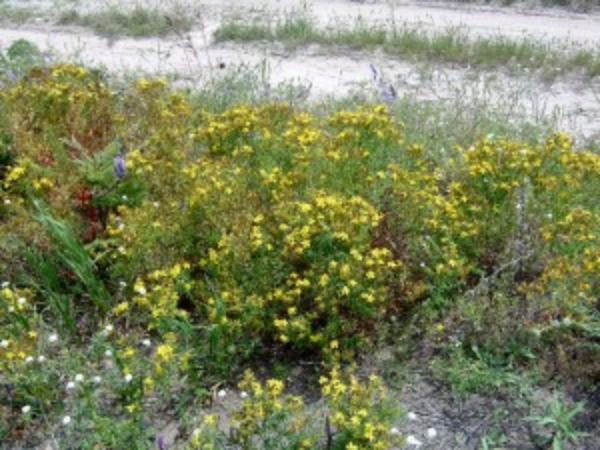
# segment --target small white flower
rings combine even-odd
[[[71,421],[71,417],[69,416],[64,416],[62,419],[62,424],[64,425],[68,425]]]
[[[10,283],[7,281],[3,281],[5,282],[2,282],[1,286],[2,288],[6,288],[8,287]]]
[[[145,339],[141,341],[142,345],[146,346],[144,347],[149,347],[151,346],[151,342],[150,339]]]
[[[92,379],[93,383],[97,384],[101,383],[102,379],[100,376],[94,376]]]
[[[17,302],[19,305],[23,305],[27,302],[26,298],[22,297],[19,297],[17,301]]]
[[[414,421],[418,419],[418,416],[413,412],[409,412],[407,415],[408,419],[412,421]]]
[[[240,396],[242,399],[246,399],[248,397],[248,393],[244,391],[243,390],[240,394]]]
[[[40,355],[37,360],[38,360],[39,363],[42,363],[46,361],[46,357],[44,355]]]
[[[127,285],[127,283],[126,282],[121,280],[120,282],[119,280],[119,285],[121,288],[125,288]]]
[[[565,317],[562,322],[564,326],[568,326],[572,325],[573,322],[572,322],[571,318],[567,317]]]
[[[48,342],[53,343],[57,342],[58,340],[58,336],[55,332],[48,337]]]
[[[407,445],[417,447],[417,448],[422,446],[424,444],[414,436],[412,435],[408,435],[406,439],[406,441]]]
[[[105,356],[107,357],[111,357],[113,353],[112,352],[110,349],[108,351],[107,349],[104,353]]]
[[[5,348],[7,348],[9,345],[9,341],[5,339],[1,341],[0,342],[0,347]]]
[[[553,214],[551,213],[547,213],[547,215],[546,215],[548,219],[552,219],[553,218]]]
[[[428,439],[433,439],[437,437],[438,433],[436,429],[432,427],[426,430],[426,435]]]
[[[159,203],[158,202],[154,202],[153,205],[156,209],[157,208],[159,207]]]
[[[23,414],[27,414],[31,411],[31,407],[30,405],[26,405],[22,407],[22,412]]]
[[[32,356],[28,356],[25,358],[25,362],[28,363],[28,364],[33,362],[34,361],[34,357]]]
[[[119,246],[118,248],[118,252],[123,254],[124,253],[126,252],[125,248],[123,246]]]
[[[128,374],[125,375],[124,379],[126,383],[128,383],[132,381],[133,377],[132,375],[128,373]]]
[[[220,390],[217,395],[218,395],[219,398],[223,398],[226,397],[227,393],[225,390]]]
[[[128,199],[127,195],[122,195],[121,199],[125,201],[129,200]]]
[[[400,432],[398,428],[394,427],[390,429],[390,434],[394,435],[398,435]]]
[[[9,312],[12,313],[15,311],[15,308],[12,306],[9,307]]]
[[[73,381],[69,381],[66,386],[67,391],[68,390],[71,390],[75,389],[75,382]]]
[[[76,374],[75,377],[75,381],[78,382],[83,382],[84,380],[84,376],[81,374]]]
[[[114,330],[114,326],[111,324],[107,324],[105,327],[105,331],[108,333],[112,332]]]
[[[5,199],[4,202],[5,205],[9,205],[11,204],[11,200],[9,199]]]
[[[147,291],[145,287],[144,286],[140,286],[136,288],[136,292],[137,292],[141,295],[146,295]]]
[[[123,230],[125,227],[126,226],[122,223],[121,222],[118,226],[118,227],[119,230]]]

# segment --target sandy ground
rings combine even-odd
[[[58,57],[102,67],[114,73],[148,73],[174,76],[188,84],[201,83],[215,74],[214,66],[223,61],[231,68],[238,66],[256,67],[266,64],[272,85],[291,81],[312,86],[311,97],[318,98],[329,95],[341,96],[361,88],[372,80],[370,63],[379,68],[400,94],[433,101],[447,100],[456,95],[488,96],[491,103],[511,101],[515,120],[526,118],[535,121],[553,119],[557,126],[578,136],[589,138],[600,136],[600,79],[588,80],[571,75],[559,77],[552,83],[544,83],[525,72],[518,76],[510,75],[504,71],[488,74],[468,68],[443,65],[422,67],[378,53],[324,53],[323,49],[311,48],[291,52],[275,45],[253,45],[215,44],[211,36],[224,17],[235,16],[243,18],[258,14],[267,14],[273,17],[302,11],[322,25],[331,26],[360,18],[367,23],[389,23],[418,25],[433,30],[448,27],[460,28],[474,38],[481,35],[502,36],[515,39],[532,38],[554,46],[598,49],[600,45],[600,14],[576,14],[563,11],[520,8],[496,8],[445,3],[416,3],[410,0],[395,1],[305,0],[204,0],[200,2],[188,0],[140,0],[132,5],[141,3],[166,10],[179,9],[197,17],[197,27],[185,36],[162,38],[112,40],[94,35],[91,31],[75,27],[57,27],[48,17],[48,13],[74,7],[72,1],[31,0],[27,2],[11,0],[13,4],[25,4],[39,11],[40,18],[22,26],[7,26],[0,30],[0,50],[18,39],[27,39]],[[110,1],[74,3],[81,10],[100,9],[111,5]]]

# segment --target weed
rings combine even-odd
[[[33,67],[45,65],[47,63],[45,55],[40,51],[36,45],[25,39],[18,39],[11,44],[7,49],[0,54],[0,83],[11,83],[15,82],[24,74]]]
[[[573,419],[583,410],[584,406],[581,402],[570,408],[555,395],[547,405],[543,415],[536,415],[527,417],[526,420],[530,421],[544,428],[548,433],[544,435],[553,450],[560,450],[564,449],[566,444],[570,443],[577,444],[580,439],[586,434],[578,431],[573,424]]]
[[[193,20],[190,16],[178,11],[171,13],[164,13],[156,9],[150,9],[137,5],[133,9],[125,11],[119,8],[111,8],[97,12],[80,13],[75,10],[68,10],[63,12],[58,19],[58,24],[65,25],[74,24],[89,27],[99,34],[107,36],[124,36],[137,37],[162,36],[172,33],[180,34],[189,31],[193,24]]]
[[[38,12],[36,9],[28,7],[7,5],[0,3],[0,24],[7,25],[21,25],[30,21],[34,18],[38,16]]]
[[[358,50],[379,47],[387,54],[416,60],[449,62],[488,68],[508,67],[534,69],[551,69],[555,75],[557,70],[566,71],[581,69],[590,77],[597,75],[600,56],[591,50],[578,50],[573,57],[571,50],[562,51],[556,50],[544,43],[529,39],[515,40],[499,37],[485,37],[471,38],[459,29],[450,29],[434,33],[428,32],[417,26],[395,24],[391,27],[375,26],[367,26],[359,19],[355,23],[330,29],[318,28],[307,16],[290,14],[273,23],[256,20],[249,24],[235,20],[222,23],[214,34],[216,41],[231,41],[246,42],[260,40],[282,42],[296,46],[302,44],[318,44],[326,46],[347,46]]]

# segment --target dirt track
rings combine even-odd
[[[215,73],[213,69],[217,62],[226,62],[229,67],[245,64],[249,66],[268,65],[270,81],[274,84],[291,80],[312,85],[311,96],[343,95],[360,88],[371,81],[370,63],[383,71],[401,95],[413,95],[425,100],[445,100],[454,95],[469,82],[470,91],[485,91],[492,102],[514,97],[515,118],[527,117],[534,121],[550,115],[556,118],[561,128],[580,136],[590,137],[600,135],[600,79],[588,80],[572,75],[560,77],[549,85],[526,74],[515,77],[501,72],[488,74],[462,67],[438,66],[425,68],[378,53],[327,54],[321,49],[309,48],[290,53],[272,45],[215,45],[211,37],[223,18],[233,14],[243,17],[252,14],[282,15],[303,9],[317,22],[327,26],[360,18],[368,23],[416,24],[431,29],[459,27],[473,37],[481,35],[505,36],[517,39],[528,37],[562,47],[600,48],[600,14],[575,14],[557,10],[534,10],[480,7],[464,5],[384,1],[359,3],[346,0],[280,1],[272,0],[232,1],[205,0],[201,2],[190,2],[187,11],[198,18],[198,26],[184,37],[112,40],[94,35],[91,31],[75,27],[58,27],[41,18],[26,25],[0,29],[0,48],[5,48],[16,39],[27,39],[59,57],[104,67],[114,73],[142,72],[173,75],[191,84],[199,83]],[[47,3],[37,2],[41,16]],[[161,2],[162,7],[173,7],[173,3]],[[93,8],[94,4],[86,3],[86,8]]]

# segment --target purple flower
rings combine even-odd
[[[14,71],[11,70],[11,69],[7,69],[5,73],[8,79],[13,82],[17,80],[17,76]]]
[[[159,450],[167,450],[164,437],[162,434],[159,434],[156,439],[157,447],[158,445]]]
[[[378,72],[376,68],[373,64],[369,64],[370,68],[373,75],[373,79],[376,80],[377,80],[378,76]]]
[[[377,68],[373,64],[369,64],[370,68],[373,75],[373,79],[377,86],[383,99],[386,103],[390,104],[397,99],[397,93],[395,87],[390,83],[386,79],[382,72],[378,72]]]
[[[117,178],[122,179],[124,176],[126,172],[126,167],[125,160],[122,154],[118,154],[114,159],[114,168],[115,174]]]
[[[381,88],[383,99],[388,103],[390,103],[397,99],[397,93],[393,85],[391,84],[382,84]]]

